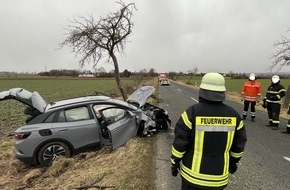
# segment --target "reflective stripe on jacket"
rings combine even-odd
[[[223,188],[228,184],[229,171],[229,160],[231,156],[239,160],[242,156],[247,138],[243,120],[241,120],[239,113],[232,108],[222,103],[215,103],[204,100],[203,101],[190,107],[182,114],[175,127],[175,137],[172,148],[172,156],[178,159],[182,159],[181,172],[182,178],[192,185],[200,188],[203,187],[214,189]]]
[[[261,95],[261,87],[260,82],[254,81],[248,81],[246,82],[245,82],[242,89],[242,93],[241,93],[244,99],[248,101],[254,102],[258,100],[256,99],[259,99]]]
[[[272,103],[276,103],[281,104],[282,100],[282,98],[286,95],[286,91],[284,86],[279,83],[275,83],[277,84],[272,84],[268,87],[267,92],[265,98],[266,96],[266,101]]]

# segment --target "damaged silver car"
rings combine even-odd
[[[29,165],[39,164],[43,166],[50,166],[57,156],[63,156],[68,157],[76,153],[80,150],[91,147],[97,147],[110,146],[115,149],[125,144],[131,138],[135,136],[148,136],[152,135],[158,131],[166,131],[171,122],[166,110],[150,104],[146,101],[152,96],[155,90],[153,86],[143,86],[136,91],[128,98],[126,102],[103,95],[97,95],[80,97],[47,103],[38,92],[31,92],[22,88],[14,88],[7,91],[0,92],[0,101],[11,99],[17,100],[27,105],[27,108],[23,111],[28,117],[26,124],[20,127],[13,132],[15,139],[16,157],[23,162]]]

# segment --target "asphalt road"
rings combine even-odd
[[[265,125],[268,123],[267,113],[262,111],[256,110],[256,122],[251,122],[249,119],[244,121],[247,130],[248,142],[247,142],[243,158],[241,160],[238,170],[235,174],[230,176],[230,181],[226,189],[231,190],[290,190],[290,134],[285,134],[281,133],[288,121],[284,119],[280,119],[280,126],[279,130],[273,130]],[[170,86],[159,86],[159,97],[162,101],[158,106],[167,110],[172,120],[172,128],[166,132],[157,134],[156,141],[156,157],[154,166],[156,170],[156,175],[155,188],[158,190],[176,190],[181,189],[181,178],[179,174],[175,177],[171,176],[171,164],[170,162],[171,148],[174,136],[173,129],[181,113],[190,105],[197,103],[198,97],[198,91],[172,82]],[[228,101],[224,102],[233,107],[242,114],[243,106],[240,104]]]

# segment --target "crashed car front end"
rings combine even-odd
[[[166,131],[171,124],[171,120],[168,115],[166,111],[162,109],[152,105],[148,105],[142,110],[134,112],[137,116],[137,122],[139,126],[138,132],[137,135],[142,137],[145,136],[151,136],[160,131]]]
[[[157,133],[156,127],[156,123],[150,116],[145,114],[140,108],[139,110],[134,112],[137,116],[137,121],[136,121],[139,127],[138,130],[137,135],[141,137],[148,136],[152,136],[156,131]]]
[[[148,99],[154,94],[155,90],[155,88],[151,86],[143,86],[134,92],[127,100],[128,103],[130,103],[139,108],[140,112],[137,114],[141,121],[142,121],[140,127],[138,135],[148,136],[152,136],[155,133],[159,131],[166,131],[171,124],[171,120],[169,116],[167,111],[163,109],[149,103],[148,104]],[[142,131],[142,133],[139,132]]]
[[[156,131],[166,131],[171,124],[171,120],[169,116],[167,111],[163,109],[156,106],[152,105],[148,103],[146,103],[142,108],[143,112],[152,119],[155,123],[155,127]]]

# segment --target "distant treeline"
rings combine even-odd
[[[38,73],[38,75],[43,76],[57,76],[55,77],[62,76],[79,77],[97,77],[101,78],[103,77],[105,78],[110,77],[114,77],[114,73],[101,72],[97,73],[95,72],[94,74],[92,71],[88,71],[70,70],[65,70],[67,69],[61,70],[54,69],[46,72],[42,72]],[[122,73],[123,77],[129,77],[131,76],[131,72],[127,71],[125,71]]]
[[[167,78],[174,79],[178,79],[179,76],[202,76],[207,73],[186,73],[178,72],[180,73],[174,72],[170,72],[168,73],[164,73],[169,77]],[[219,73],[221,74],[225,77],[228,77],[234,79],[246,79],[248,78],[250,73],[240,73],[231,72],[227,73]],[[276,73],[255,73],[257,79],[265,79],[269,78]],[[290,77],[290,73],[279,73],[277,74],[281,77],[279,78],[289,79]]]
[[[41,76],[58,77],[64,76],[73,77],[88,77],[107,78],[111,78],[115,77],[115,75],[114,71],[108,72],[104,71],[100,72],[84,71],[74,70],[60,69],[62,70],[54,69],[52,70],[43,72],[35,73],[27,73],[7,72],[1,72],[0,70],[0,74],[2,77],[9,78],[13,78],[18,76],[16,75],[37,75]],[[150,77],[154,77],[158,75],[154,70],[148,70],[150,71],[144,70],[144,69],[138,72],[132,72],[125,69],[124,71],[120,73],[121,77],[127,78],[130,77],[137,76]]]
[[[114,78],[115,74],[113,70],[109,72],[107,72],[103,69],[99,69],[94,72],[90,71],[71,70],[65,69],[57,70],[59,69],[54,69],[52,70],[43,72],[35,73],[29,73],[5,72],[1,72],[0,70],[0,76],[2,77],[9,78],[13,78],[18,76],[19,75],[35,75],[53,77],[67,76],[70,77],[86,77],[109,78]],[[159,73],[154,70],[156,69],[148,69],[150,70],[143,69],[137,72],[133,72],[126,69],[122,72],[120,72],[121,77],[127,78],[128,77],[140,76],[145,77],[157,77]],[[173,79],[178,79],[179,76],[187,76],[191,77],[196,76],[202,76],[206,73],[200,72],[201,73],[193,72],[185,72],[187,73],[181,72],[164,72],[162,73],[166,75],[166,77],[175,80]],[[243,79],[248,78],[248,77],[250,73],[236,73],[232,71],[231,71],[227,73],[219,73],[226,77],[229,77],[233,79]],[[255,73],[257,78],[258,79],[269,78],[275,73]],[[286,78],[286,79],[290,78],[290,73],[285,72],[278,73],[281,79],[282,78]]]

